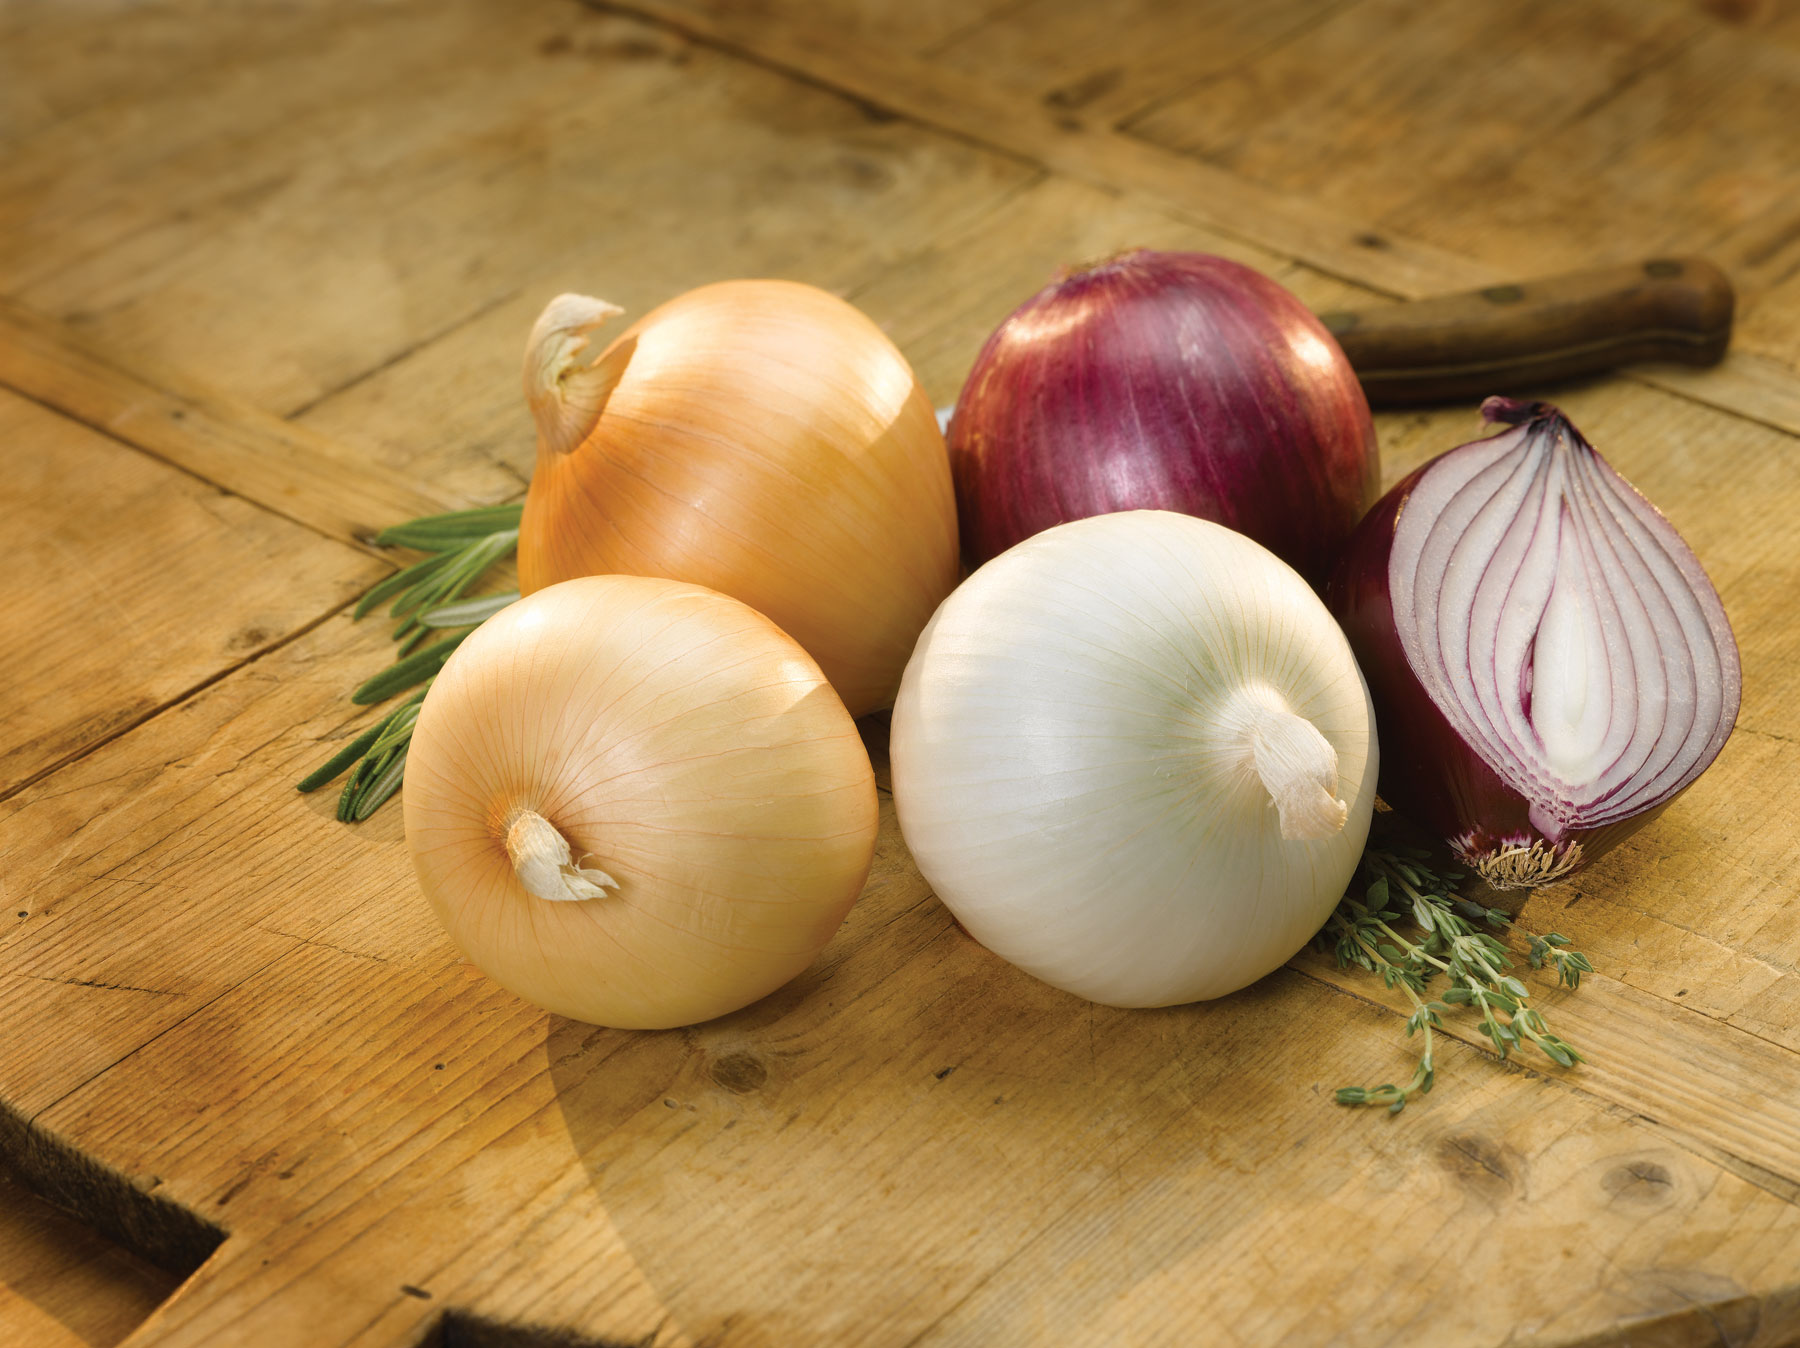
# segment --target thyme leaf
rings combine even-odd
[[[1528,1043],[1561,1068],[1584,1061],[1577,1050],[1550,1030],[1527,985],[1510,973],[1517,959],[1507,945],[1488,932],[1508,932],[1514,920],[1501,909],[1487,908],[1457,894],[1462,873],[1434,868],[1430,854],[1415,848],[1381,846],[1371,841],[1359,866],[1359,885],[1355,881],[1313,943],[1334,956],[1340,968],[1360,967],[1405,993],[1413,1008],[1404,1025],[1407,1037],[1420,1037],[1421,1051],[1412,1077],[1403,1085],[1340,1088],[1335,1102],[1348,1106],[1382,1106],[1397,1115],[1412,1096],[1428,1094],[1434,1082],[1433,1031],[1443,1027],[1442,1017],[1464,1007],[1480,1018],[1478,1028],[1503,1060]],[[1564,935],[1528,935],[1526,960],[1533,969],[1553,967],[1560,983],[1573,989],[1593,966]],[[1437,998],[1428,1000],[1430,985],[1440,977],[1446,985]]]

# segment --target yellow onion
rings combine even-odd
[[[659,1028],[692,1023],[733,1011],[770,992],[804,969],[836,930],[867,878],[878,824],[871,764],[854,723],[812,659],[774,624],[738,601],[694,585],[659,579],[604,575],[551,586],[512,605],[477,628],[439,674],[419,714],[406,769],[405,830],[422,888],[457,947],[496,982],[557,1015],[622,1028]]]
[[[559,295],[538,319],[528,343],[523,378],[539,432],[539,450],[517,545],[524,594],[575,576],[610,573],[659,576],[699,583],[745,602],[793,636],[817,661],[853,716],[891,704],[916,637],[958,578],[957,525],[947,455],[932,407],[903,357],[872,322],[849,304],[814,287],[784,281],[744,280],[704,286],[670,301],[633,324],[592,362],[579,361],[591,331],[622,310],[579,295]]]

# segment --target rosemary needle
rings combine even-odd
[[[429,684],[470,630],[519,597],[517,592],[466,598],[464,593],[516,549],[522,507],[517,504],[479,508],[426,517],[384,530],[375,540],[381,545],[409,547],[432,554],[384,578],[363,595],[352,615],[359,620],[391,597],[390,617],[401,619],[391,635],[399,645],[396,662],[364,682],[350,695],[353,703],[372,706],[416,686],[414,695],[379,719],[296,785],[307,793],[349,772],[337,805],[337,818],[348,823],[367,819],[401,787],[412,730]],[[448,629],[455,633],[425,646],[425,639]]]

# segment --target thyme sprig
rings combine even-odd
[[[390,598],[389,616],[400,620],[391,635],[399,645],[395,663],[364,682],[350,696],[355,705],[376,705],[416,686],[414,694],[352,740],[296,786],[306,793],[350,772],[337,805],[337,819],[349,823],[367,819],[401,787],[412,732],[429,685],[454,650],[473,628],[520,597],[516,591],[464,599],[465,593],[516,548],[522,507],[515,503],[423,517],[385,530],[375,540],[380,545],[412,548],[430,554],[375,584],[360,600],[352,616],[359,620]],[[451,631],[455,634],[428,645],[421,645],[433,632]]]
[[[1480,1018],[1480,1029],[1503,1059],[1527,1042],[1565,1069],[1584,1059],[1571,1045],[1550,1031],[1542,1013],[1528,1002],[1533,993],[1509,971],[1516,966],[1515,953],[1489,932],[1506,932],[1514,921],[1504,910],[1486,907],[1457,895],[1461,872],[1434,869],[1429,851],[1402,846],[1382,847],[1371,842],[1359,867],[1360,891],[1353,885],[1314,942],[1334,954],[1340,968],[1359,967],[1379,976],[1387,988],[1401,988],[1413,1008],[1405,1023],[1407,1037],[1421,1035],[1421,1053],[1412,1077],[1404,1086],[1348,1087],[1337,1090],[1335,1100],[1342,1105],[1385,1105],[1391,1113],[1401,1112],[1410,1096],[1428,1094],[1434,1082],[1433,1032],[1456,1007],[1470,1007]],[[1530,936],[1525,959],[1533,969],[1553,967],[1560,982],[1573,989],[1593,966],[1563,935]],[[1447,985],[1441,996],[1427,1001],[1431,983],[1442,975]]]

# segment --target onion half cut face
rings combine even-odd
[[[1542,884],[1566,874],[1670,801],[1716,759],[1734,723],[1742,687],[1737,649],[1723,607],[1697,559],[1663,515],[1604,461],[1555,407],[1496,398],[1484,403],[1483,414],[1512,428],[1442,455],[1394,489],[1359,530],[1333,586],[1333,603],[1370,681],[1385,745],[1412,742],[1384,774],[1383,796],[1441,831],[1463,859],[1497,887]]]

